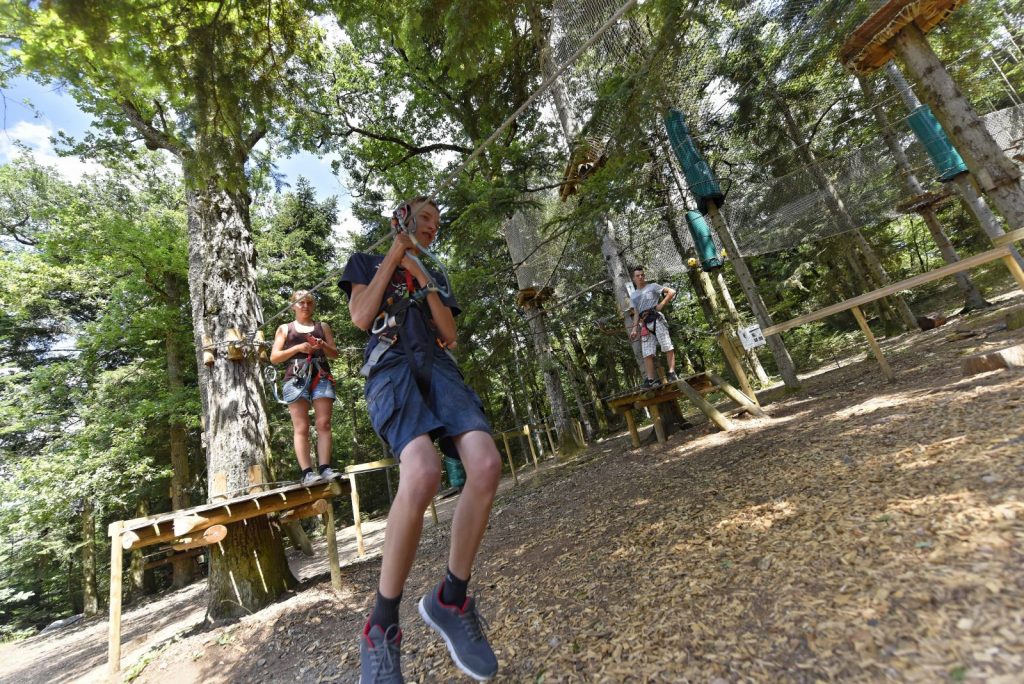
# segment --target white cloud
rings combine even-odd
[[[63,157],[58,155],[50,138],[56,133],[50,125],[23,121],[19,121],[12,126],[0,132],[0,163],[6,163],[23,156],[27,154],[40,164],[52,168],[61,176],[71,182],[79,182],[84,175],[102,172],[103,167],[96,162],[83,160],[77,157]]]

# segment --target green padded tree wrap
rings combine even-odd
[[[671,145],[685,176],[689,189],[696,199],[701,212],[707,212],[707,201],[713,201],[720,207],[724,199],[720,186],[707,163],[696,148],[681,112],[670,108],[665,117],[665,124]]]
[[[705,219],[699,212],[691,210],[686,213],[686,220],[703,270],[708,271],[721,268],[724,262],[719,253],[716,245],[712,237],[711,231]]]
[[[921,105],[906,118],[917,139],[921,142],[939,173],[939,180],[945,182],[968,170],[966,165],[948,137],[941,125],[932,113],[928,105]]]

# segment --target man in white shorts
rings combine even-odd
[[[652,388],[660,383],[655,379],[654,358],[657,344],[667,354],[668,368],[667,381],[674,382],[678,379],[675,372],[675,354],[666,319],[662,312],[663,308],[675,297],[676,291],[672,288],[655,283],[646,283],[643,267],[638,265],[632,269],[632,279],[636,290],[630,295],[632,319],[631,338],[639,337],[642,342],[642,351],[647,377],[644,383],[644,388]]]

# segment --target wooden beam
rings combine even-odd
[[[209,527],[203,530],[201,535],[190,537],[184,537],[177,543],[172,545],[171,548],[177,551],[181,551],[210,545],[222,541],[227,535],[227,530],[226,526],[218,524]]]
[[[895,377],[891,369],[873,335],[861,310],[858,306],[854,306],[851,310],[854,315],[866,338],[872,352],[881,367],[882,371],[888,382],[893,382]]]
[[[978,354],[964,358],[962,362],[962,374],[966,376],[999,369],[1024,367],[1024,343],[1006,348]]]
[[[326,503],[326,511],[323,513],[327,543],[327,548],[332,588],[336,591],[340,591],[342,587],[339,558],[337,546],[336,527],[333,506],[324,499],[314,503]]]
[[[360,501],[357,486],[357,474],[354,472],[348,474],[350,482],[350,493],[351,503],[354,520],[354,526],[357,543],[357,553],[359,557],[365,557],[365,552],[364,541],[361,526]]]
[[[1004,245],[963,259],[957,262],[935,269],[823,308],[762,330],[764,336],[774,335],[811,322],[817,321],[840,312],[869,303],[881,298],[976,267],[1010,255],[1009,247]]]
[[[630,434],[632,445],[635,448],[639,448],[641,444],[640,443],[639,437],[634,417],[633,417],[631,408],[627,407],[622,411],[625,417]]]
[[[1024,228],[1020,228],[991,239],[992,244],[998,247],[1001,246],[1008,245],[1014,242],[1024,240]]]
[[[681,379],[675,383],[684,394],[716,425],[723,431],[729,431],[733,429],[732,423],[712,405],[702,398],[702,396],[683,379]]]
[[[667,442],[667,438],[663,422],[658,404],[656,403],[649,406],[653,424],[653,425],[658,443],[663,443]]]
[[[393,458],[387,458],[376,461],[360,464],[346,466],[344,470],[345,474],[362,473],[397,466],[397,461]]]
[[[751,414],[760,418],[764,418],[768,415],[749,397],[732,386],[718,375],[708,372],[710,378],[723,392]]]
[[[280,523],[287,523],[296,521],[315,516],[322,516],[331,507],[327,499],[320,499],[290,510],[283,513],[279,519]]]
[[[537,456],[532,440],[531,435],[530,427],[528,424],[523,426],[523,433],[527,440],[528,446],[535,464],[535,467],[539,467]],[[554,455],[554,446],[551,442],[552,455]],[[548,434],[549,442],[551,441],[550,432]]]
[[[342,494],[347,482],[336,479],[307,487],[297,483],[269,491],[256,493],[151,517],[130,521],[131,529],[125,530],[126,525],[117,529],[118,539],[125,538],[121,546],[127,550],[163,543],[199,531],[216,524],[227,524],[278,511],[290,509],[317,500]],[[113,537],[115,529],[113,522],[107,532]]]
[[[756,403],[756,396],[754,391],[742,366],[733,343],[734,337],[720,332],[717,338],[718,342],[723,351],[726,360],[740,384],[742,391]]]

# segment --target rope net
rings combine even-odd
[[[778,83],[777,94],[812,70],[820,82],[833,81],[834,91],[801,93],[799,105],[803,111],[828,113],[838,92],[858,96],[856,80],[839,65],[838,48],[854,28],[885,3],[879,0],[754,0],[730,15],[712,12],[696,1],[680,3],[673,36],[660,27],[668,23],[649,3],[633,10],[598,39],[559,79],[570,122],[572,158],[598,168],[605,160],[628,156],[634,163],[616,179],[614,209],[598,219],[588,214],[575,194],[563,202],[555,191],[517,212],[505,226],[520,288],[549,288],[558,299],[609,277],[600,248],[606,230],[616,239],[623,265],[645,264],[649,278],[670,279],[685,274],[695,250],[683,215],[698,204],[685,187],[667,144],[663,115],[669,107],[682,111],[698,149],[707,157],[727,193],[722,211],[744,256],[770,254],[853,230],[878,226],[901,216],[900,205],[911,200],[890,152],[877,133],[859,137],[870,142],[841,147],[810,162],[801,149],[806,143],[769,144],[732,122],[737,108],[733,95],[750,84]],[[549,37],[552,57],[559,65],[590,39],[598,27],[621,6],[621,0],[554,0]],[[884,89],[875,98],[888,112],[916,176],[930,193],[940,189],[937,172],[907,125],[898,96]],[[985,125],[1008,154],[1024,164],[1024,105],[997,110],[984,117]],[[724,65],[742,51],[744,36],[758,46],[746,82],[728,81]],[[1001,48],[996,35],[946,63],[952,70],[963,60]],[[844,125],[862,129],[873,122],[861,99]],[[806,139],[814,136],[812,122],[803,122],[800,133]],[[752,160],[769,149],[776,157]],[[539,179],[556,185],[562,178]]]

